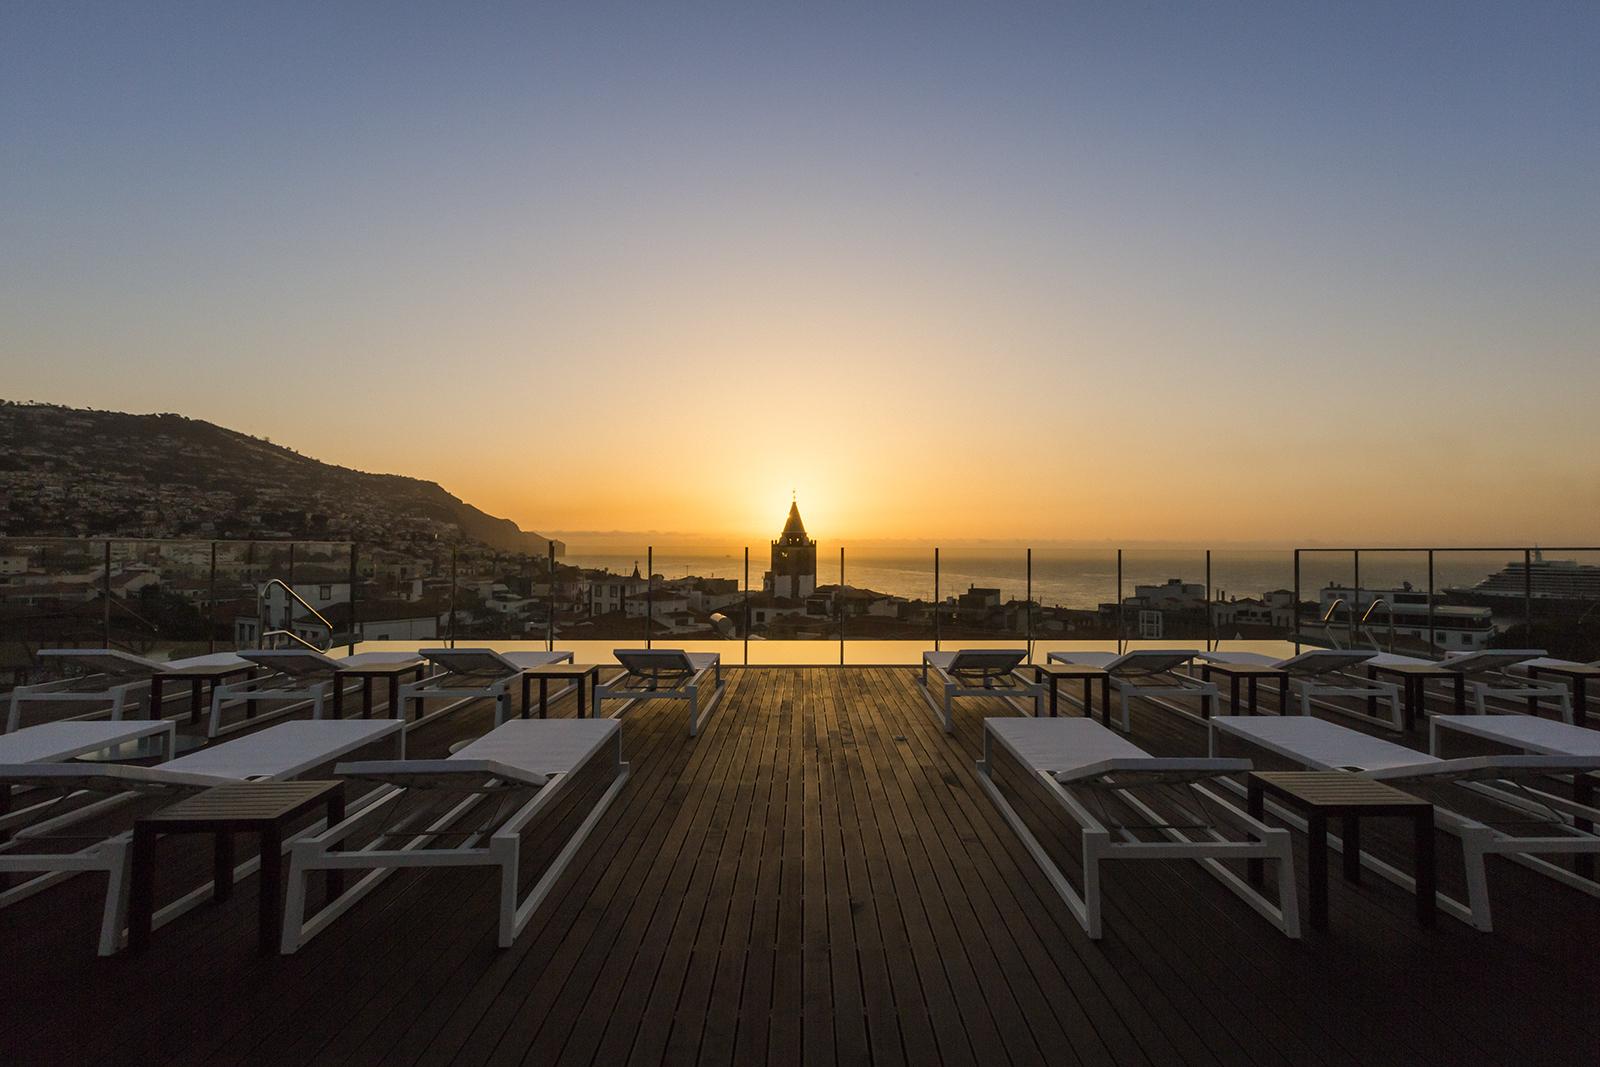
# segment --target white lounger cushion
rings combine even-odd
[[[552,664],[569,657],[571,653],[538,651],[500,652],[486,648],[431,648],[419,650],[419,654],[449,672],[459,674],[487,674],[506,675],[517,674],[530,668]]]
[[[1213,718],[1212,729],[1247,738],[1271,750],[1322,769],[1354,767],[1366,770],[1411,766],[1433,759],[1415,750],[1316,718],[1300,716],[1277,717],[1239,717]]]
[[[92,673],[103,674],[113,679],[121,679],[127,681],[143,681],[163,669],[163,665],[153,660],[120,650],[108,649],[45,649],[38,652],[40,659],[53,659],[72,664]]]
[[[1204,777],[1250,770],[1250,760],[1238,759],[1154,757],[1128,740],[1089,718],[1045,718],[986,718],[985,726],[1003,741],[1018,759],[1034,770],[1049,773],[1064,785],[1081,782],[1122,771],[1132,776],[1151,774],[1158,776]]]
[[[93,790],[97,792],[118,793],[131,790],[169,789],[175,787],[205,789],[234,782],[230,777],[167,770],[165,766],[143,767],[124,764],[90,764],[75,762],[40,762],[40,763],[0,765],[0,786],[22,785]]]
[[[1194,649],[1139,649],[1120,654],[1104,652],[1050,652],[1048,658],[1057,661],[1099,667],[1113,674],[1128,674],[1132,675],[1164,673],[1196,658],[1200,653]]]
[[[319,651],[303,648],[243,650],[238,654],[250,662],[294,676],[319,676],[330,677],[341,665],[339,661]]]
[[[1355,650],[1312,649],[1291,657],[1278,659],[1262,654],[1246,652],[1227,652],[1201,653],[1197,658],[1208,662],[1267,667],[1284,670],[1291,674],[1304,677],[1321,675],[1357,667],[1375,659],[1378,653]]]
[[[215,745],[161,764],[158,769],[203,774],[238,780],[256,777],[284,777],[302,773],[357,748],[403,730],[402,720],[323,720],[286,722],[224,744]]]
[[[946,672],[953,670],[968,671],[976,670],[1006,672],[1017,669],[1028,656],[1025,649],[963,649],[949,652],[941,651],[924,653],[924,659],[929,665]]]
[[[1485,716],[1435,716],[1431,721],[1436,728],[1448,729],[1520,747],[1526,750],[1555,755],[1600,756],[1600,731],[1555,720],[1520,714]]]
[[[1439,781],[1455,778],[1507,777],[1528,773],[1600,769],[1600,756],[1544,755],[1501,755],[1446,760],[1321,720],[1303,717],[1235,718],[1213,720],[1213,729],[1245,737],[1285,757],[1319,769],[1355,768],[1373,779],[1392,780],[1424,777]]]
[[[9,764],[64,761],[80,754],[147,737],[167,734],[172,726],[165,721],[65,722],[46,723],[25,728],[0,736],[0,763]]]
[[[598,748],[613,738],[621,728],[620,721],[605,719],[519,720],[504,724],[458,751],[450,758],[491,760],[540,774],[568,773],[576,769]]]

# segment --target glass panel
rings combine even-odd
[[[1214,639],[1221,648],[1233,651],[1280,652],[1284,641],[1293,642],[1296,607],[1293,590],[1293,552],[1288,550],[1246,550],[1231,549],[1211,551],[1211,576]],[[1302,589],[1302,602],[1311,598]]]
[[[1212,634],[1208,615],[1205,558],[1203,550],[1124,550],[1122,592],[1124,639],[1134,646],[1156,646],[1202,647]]]

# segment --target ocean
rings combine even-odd
[[[1031,579],[1031,595],[1043,605],[1088,609],[1118,599],[1116,550],[1034,550]],[[848,585],[911,598],[932,599],[934,592],[933,551],[846,547],[843,579]],[[1023,599],[1030,589],[1026,552],[977,548],[940,550],[939,595],[949,596],[973,586],[999,588],[1003,598]],[[1293,551],[1217,550],[1211,556],[1210,583],[1217,598],[1256,597],[1269,590],[1295,588]],[[1122,592],[1131,596],[1137,584],[1159,584],[1174,578],[1203,585],[1207,578],[1205,550],[1141,549],[1123,551]],[[744,579],[743,548],[659,552],[654,553],[654,572],[670,580],[690,576]],[[1419,589],[1427,587],[1428,567],[1426,553],[1362,553],[1359,580],[1363,588],[1392,588],[1409,581]],[[1502,555],[1437,552],[1433,578],[1437,589],[1470,586],[1511,561]],[[1316,599],[1316,592],[1330,581],[1355,582],[1354,563],[1349,553],[1301,552],[1301,599]],[[571,547],[563,562],[626,574],[647,564],[644,546],[636,554],[588,553]],[[840,581],[839,546],[820,545],[818,552],[818,584],[831,584]],[[766,544],[750,547],[750,587],[758,591],[771,552]]]

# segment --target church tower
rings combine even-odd
[[[811,595],[816,590],[816,541],[807,536],[796,502],[792,502],[789,514],[780,537],[771,542],[771,568],[766,577],[766,591],[775,597],[799,600]]]

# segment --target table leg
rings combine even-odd
[[[190,709],[190,721],[191,725],[200,723],[203,699],[203,679],[199,677],[192,679]]]
[[[161,718],[161,712],[163,701],[163,680],[161,674],[154,674],[151,681],[149,719],[154,720]]]
[[[1360,820],[1356,814],[1347,814],[1342,817],[1343,854],[1343,876],[1349,882],[1359,884],[1361,879],[1360,846]]]
[[[1102,724],[1109,727],[1111,723],[1109,684],[1109,674],[1101,677],[1101,700]]]
[[[547,717],[548,695],[548,679],[542,676],[539,678],[539,716],[542,720]]]
[[[1320,812],[1311,812],[1307,819],[1307,829],[1309,841],[1309,924],[1316,929],[1326,929],[1328,922],[1327,853],[1328,849],[1326,815]]]
[[[136,824],[133,833],[131,853],[128,948],[129,953],[141,952],[148,947],[153,921],[154,873],[154,850],[156,835],[152,829]]]
[[[1580,674],[1573,679],[1573,713],[1575,726],[1583,727],[1587,726],[1586,687],[1586,678]]]
[[[235,855],[233,832],[229,831],[220,831],[214,834],[213,861],[213,900],[219,902],[231,899],[234,881]]]
[[[1258,714],[1258,680],[1255,676],[1251,676],[1248,680],[1247,686],[1248,694],[1248,713],[1253,716]]]
[[[1230,693],[1229,714],[1235,716],[1239,714],[1240,696],[1240,677],[1237,673],[1230,675]]]
[[[329,793],[326,806],[327,810],[326,814],[328,826],[333,827],[342,822],[345,816],[345,799],[343,786]],[[326,873],[326,882],[325,889],[327,900],[332,901],[343,893],[345,883],[345,871],[338,868],[329,868]],[[338,841],[331,846],[331,850],[341,852],[344,848],[344,841]]]
[[[1282,675],[1279,681],[1279,715],[1284,716],[1290,714],[1290,690],[1289,679],[1287,675]]]
[[[374,703],[374,680],[372,676],[368,675],[362,677],[363,718],[370,718]]]
[[[521,678],[521,717],[526,720],[529,716],[530,696],[531,677],[525,674]]]
[[[1434,813],[1431,805],[1420,810],[1415,818],[1415,871],[1417,919],[1422,926],[1433,927],[1436,913],[1436,875]]]
[[[1088,677],[1084,679],[1083,701],[1083,715],[1092,720],[1093,716],[1093,677]]]
[[[1418,697],[1417,691],[1420,687],[1420,679],[1410,676],[1404,676],[1403,712],[1402,721],[1403,729],[1407,732],[1414,730],[1416,718],[1416,704]]]
[[[597,685],[598,671],[591,674],[588,678],[580,677],[578,681],[578,719],[587,717],[585,684],[590,683]]]
[[[1464,673],[1456,672],[1454,676],[1454,694],[1455,714],[1462,715],[1466,713],[1465,685]]]
[[[391,717],[396,716],[399,703],[399,690],[400,686],[398,674],[390,674],[388,681],[388,712]]]
[[[1058,711],[1058,706],[1059,688],[1058,681],[1053,675],[1049,683],[1050,689],[1049,711],[1052,718],[1057,717]]]
[[[343,716],[343,708],[344,676],[338,672],[334,673],[332,703],[332,712],[334,720],[341,720]]]
[[[1251,776],[1247,781],[1247,812],[1253,819],[1260,820],[1264,819],[1264,794],[1262,786]],[[1247,879],[1254,885],[1261,885],[1264,877],[1264,860],[1257,858],[1247,859]]]
[[[260,895],[258,903],[258,951],[263,955],[276,954],[281,938],[282,908],[282,850],[281,827],[274,824],[263,827],[260,833]]]

